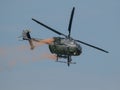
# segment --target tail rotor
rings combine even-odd
[[[18,38],[21,38],[22,36],[22,40],[27,40],[29,42],[31,50],[32,50],[36,47],[33,45],[33,41],[30,34],[32,32],[29,30],[23,30],[22,34],[23,35]]]

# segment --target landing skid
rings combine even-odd
[[[68,63],[64,61],[55,61],[57,62],[64,63]],[[68,64],[76,64],[76,62],[68,62],[70,63]]]
[[[70,64],[76,64],[76,62],[72,62],[72,59],[70,55],[57,55],[57,57],[56,62],[65,63],[67,63],[67,65],[70,66]],[[67,62],[65,61],[58,61],[59,58],[62,58],[67,59]]]

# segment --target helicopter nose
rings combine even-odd
[[[81,50],[77,50],[76,53],[76,55],[79,55],[83,52]]]

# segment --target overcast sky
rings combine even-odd
[[[120,1],[118,0],[0,0],[0,90],[120,90],[120,51],[119,53],[120,47]],[[71,12],[74,5],[75,11],[72,28],[72,34],[71,36],[75,38],[97,46],[109,51],[111,53],[105,54],[107,53],[102,52],[81,44],[83,53],[77,57],[72,57],[73,61],[78,63],[69,67],[65,64],[55,62],[55,60],[49,57],[43,57],[43,55],[50,55],[49,49],[47,45],[44,45],[36,48],[32,52],[29,48],[28,42],[24,41],[23,42],[19,41],[17,37],[21,35],[23,29],[30,29],[31,31],[32,37],[40,38],[44,39],[47,38],[51,38],[58,35],[39,25],[31,20],[32,17],[54,28],[63,33],[68,34],[67,27],[68,29],[69,20]]]

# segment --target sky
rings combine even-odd
[[[0,0],[0,90],[74,90],[120,90],[120,64],[119,66],[120,60],[120,52],[119,54],[120,46],[120,40],[119,42],[120,34],[120,0]],[[53,37],[58,35],[52,32],[32,21],[31,18],[34,18],[50,26],[63,33],[68,34],[68,30],[67,30],[69,22],[71,11],[74,6],[75,8],[75,12],[72,27],[72,37],[97,46],[111,52],[106,54],[107,53],[102,52],[81,44],[82,48],[82,54],[76,57],[72,57],[73,62],[75,62],[78,64],[74,64],[69,67],[65,64],[55,62],[55,59],[50,56],[51,55],[49,49],[47,45],[42,45],[38,47],[37,46],[34,50],[30,50],[29,45],[27,41],[19,41],[17,37],[21,35],[24,29],[30,29],[32,37],[40,38],[44,39]]]

